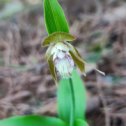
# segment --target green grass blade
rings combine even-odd
[[[0,126],[67,126],[63,121],[57,118],[52,117],[48,117],[35,115],[30,115],[26,116],[19,116],[11,117],[6,119],[0,120]]]
[[[47,30],[49,34],[56,32],[67,32],[68,34],[69,30],[69,27],[65,16],[61,6],[60,5],[57,0],[44,0],[44,16],[46,27]]]

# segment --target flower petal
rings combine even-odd
[[[68,41],[74,41],[76,38],[72,35],[68,33],[62,32],[56,32],[52,34],[45,38],[42,44],[42,46],[47,46],[51,43],[54,43]]]
[[[55,82],[57,85],[57,80],[55,67],[51,56],[48,60],[48,63],[50,71]]]
[[[82,58],[77,49],[75,48],[70,44],[66,42],[64,43],[69,47],[70,51],[69,51],[74,61],[81,71],[84,72],[85,70],[85,63]]]
[[[76,65],[77,65],[81,72],[84,72],[85,70],[85,65],[84,61],[80,58],[78,58],[80,57],[76,55],[73,51],[69,51],[71,56],[73,59]]]
[[[50,45],[47,50],[45,56],[46,60],[48,61],[48,60],[51,56],[52,54],[51,53],[53,46],[54,45]]]
[[[77,49],[73,47],[70,43],[66,42],[65,43],[73,53],[79,57],[81,60],[82,58]]]

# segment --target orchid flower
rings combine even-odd
[[[42,46],[48,46],[48,48],[45,55],[47,61],[49,65],[50,71],[55,82],[57,82],[57,77],[56,70],[62,78],[69,78],[71,76],[72,72],[75,67],[75,64],[78,67],[81,72],[85,75],[85,65],[86,63],[82,58],[76,48],[75,48],[69,43],[75,40],[76,38],[72,35],[68,33],[62,32],[56,32],[52,34],[45,38],[42,44]]]

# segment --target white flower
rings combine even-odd
[[[43,43],[43,46],[49,46],[46,52],[46,55],[45,55],[49,65],[50,71],[55,82],[57,82],[57,77],[56,70],[62,78],[68,78],[70,77],[75,66],[76,65],[85,76],[85,63],[87,66],[87,64],[81,57],[79,53],[76,48],[75,48],[69,43],[68,42],[75,40],[75,37],[70,34],[62,32],[57,32],[52,34],[46,38],[45,39]],[[102,74],[104,74],[104,73],[95,68],[94,69]]]

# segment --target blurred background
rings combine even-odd
[[[90,65],[86,68],[87,76],[82,78],[87,89],[87,111],[86,115],[90,126],[126,126],[126,1],[124,0],[59,0],[64,10],[70,25],[70,30],[73,35],[77,36],[77,40],[73,44],[78,50],[82,56]],[[46,48],[41,48],[41,42],[47,34],[44,24],[42,4],[42,0],[0,0],[0,119],[16,115],[24,115],[33,113],[46,115],[57,116],[56,111],[56,87],[49,71],[48,66],[44,58]],[[93,68],[97,68],[106,73],[106,76],[99,75]]]

